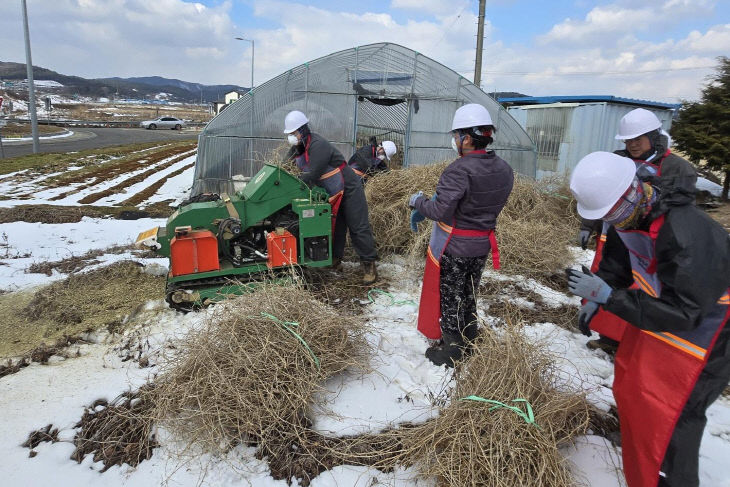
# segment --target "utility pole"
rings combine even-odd
[[[35,97],[33,73],[33,69],[31,56],[30,39],[28,23],[28,18],[26,0],[21,0],[22,4],[24,28],[27,74],[28,82],[29,104],[29,109],[31,121],[33,144],[33,153],[35,154],[40,151],[39,143],[37,118],[35,101]]]
[[[248,39],[240,37],[235,37],[236,40],[240,40],[244,41],[251,42],[252,47],[251,64],[251,84],[250,91],[253,90],[254,84],[254,52],[255,44],[253,39]]]
[[[476,55],[474,77],[474,84],[480,88],[481,80],[483,45],[484,30],[485,8],[486,0],[480,0],[479,3],[478,28],[477,36]]]

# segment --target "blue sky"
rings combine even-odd
[[[381,40],[402,44],[436,60],[473,79],[478,0],[374,0],[367,2],[348,0],[325,0],[306,2],[292,0],[86,0],[28,0],[34,63],[66,74],[90,77],[159,75],[209,84],[232,83],[247,86],[250,82],[250,44],[233,40],[236,35],[255,39],[255,81],[257,85],[292,67],[331,52]],[[532,95],[603,94],[667,101],[696,98],[719,55],[730,55],[730,0],[555,0],[551,1],[487,0],[483,85],[484,90],[517,91]],[[6,3],[0,22],[0,60],[24,62],[19,2]]]

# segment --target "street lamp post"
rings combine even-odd
[[[36,113],[34,83],[29,30],[28,23],[28,18],[26,1],[22,0],[21,4],[23,15],[23,22],[25,43],[26,59],[26,63],[28,83],[29,101],[28,105],[30,114],[33,145],[33,154],[40,152],[39,143],[38,126]]]
[[[255,44],[253,39],[248,39],[240,37],[235,37],[236,40],[240,40],[244,41],[251,42],[252,48],[251,72],[251,83],[250,90],[253,90],[254,84],[254,56]]]

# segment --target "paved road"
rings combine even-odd
[[[197,139],[198,130],[185,130],[181,131],[167,130],[149,130],[138,128],[70,128],[75,134],[68,137],[44,139],[40,139],[40,151],[45,153],[52,152],[59,152],[64,153],[127,144],[145,142]],[[21,155],[32,154],[32,140],[19,142],[9,142],[3,141],[3,145],[5,158],[17,157]]]

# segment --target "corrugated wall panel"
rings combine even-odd
[[[538,178],[559,174],[568,175],[583,156],[595,151],[613,151],[624,148],[624,143],[615,139],[620,119],[627,113],[636,108],[629,105],[600,102],[594,103],[562,103],[511,107],[508,111],[536,141],[538,157],[536,174]],[[668,133],[671,126],[671,110],[650,109],[662,122],[662,126]]]

